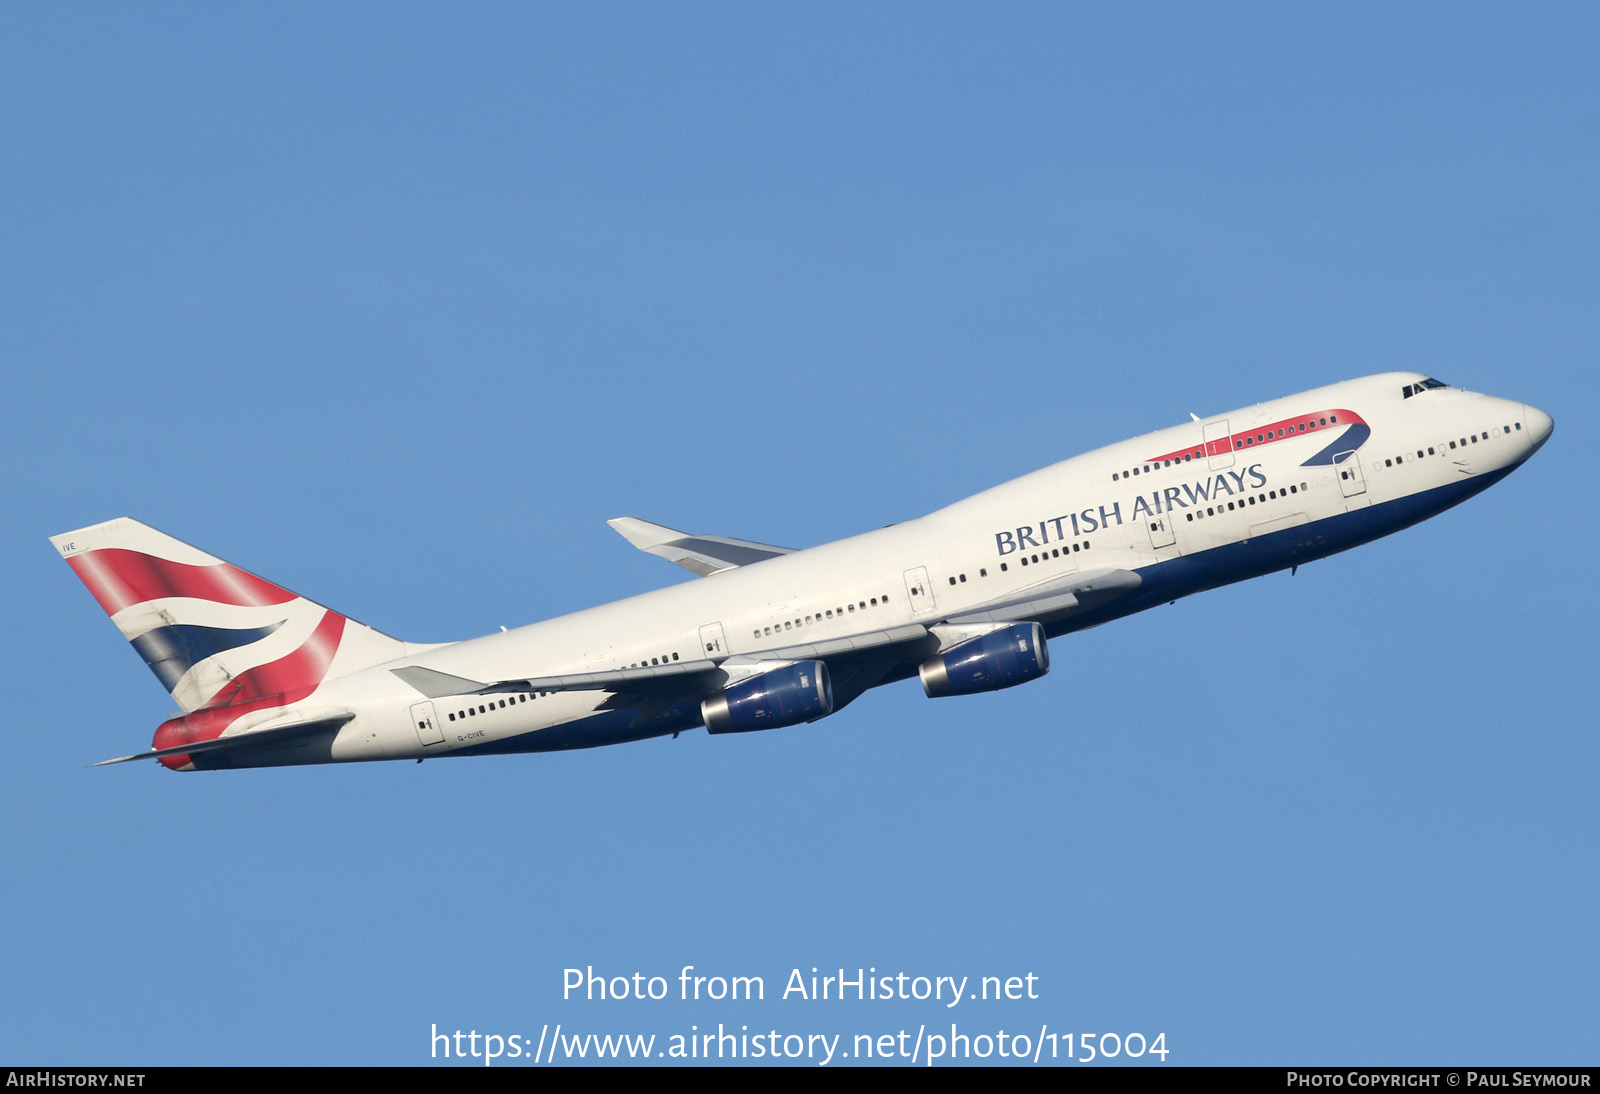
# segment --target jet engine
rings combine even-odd
[[[704,701],[700,710],[709,733],[745,732],[783,727],[821,718],[833,712],[833,695],[826,665],[819,661],[805,661],[790,664],[730,685],[720,694]]]
[[[919,675],[926,694],[931,698],[995,691],[1036,679],[1049,671],[1049,658],[1043,629],[1038,623],[1019,623],[973,638],[927,660],[919,666]]]

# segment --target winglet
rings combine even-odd
[[[687,538],[689,534],[633,517],[620,517],[607,521],[608,525],[641,551],[648,551],[652,548],[674,540]]]
[[[795,549],[713,535],[693,535],[633,517],[621,517],[607,521],[609,525],[638,549],[665,559],[700,576],[707,576],[794,552]]]

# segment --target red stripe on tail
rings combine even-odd
[[[105,548],[69,558],[67,562],[110,616],[129,606],[164,597],[186,597],[237,606],[277,605],[296,599],[295,594],[226,563],[208,566],[183,564],[120,548]]]
[[[268,696],[295,693],[295,698],[283,702],[296,701],[321,683],[338,649],[346,619],[331,610],[326,612],[312,634],[299,648],[279,659],[243,672],[223,687],[206,705],[213,706],[246,703]]]
[[[213,696],[206,707],[162,724],[154,735],[153,748],[161,749],[219,738],[232,723],[246,713],[291,704],[309,696],[321,684],[338,649],[346,619],[334,611],[327,611],[311,636],[299,648],[279,659],[242,673]],[[180,770],[192,762],[186,754],[160,758],[159,762],[174,770]]]

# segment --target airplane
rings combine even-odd
[[[554,619],[449,644],[400,641],[127,517],[52,537],[51,541],[181,709],[155,731],[151,750],[101,763],[153,758],[169,769],[187,771],[551,751],[614,744],[705,727],[712,735],[787,727],[833,715],[869,689],[917,676],[929,698],[976,694],[1017,686],[1049,672],[1049,640],[1209,589],[1305,564],[1393,533],[1447,510],[1498,482],[1543,446],[1554,428],[1549,414],[1519,402],[1458,389],[1419,373],[1396,372],[1347,381],[1179,425],[1058,462],[922,517],[803,551],[718,535],[690,534],[628,516],[608,523],[633,546],[691,571],[701,578]]]

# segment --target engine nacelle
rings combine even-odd
[[[788,665],[730,685],[720,694],[703,702],[700,710],[709,733],[745,732],[783,727],[817,719],[833,711],[833,695],[826,665],[819,661],[806,661]]]
[[[1019,623],[967,641],[923,662],[919,668],[919,675],[926,694],[931,697],[972,694],[1003,689],[1035,679],[1049,672],[1049,655],[1042,626],[1036,623]]]

